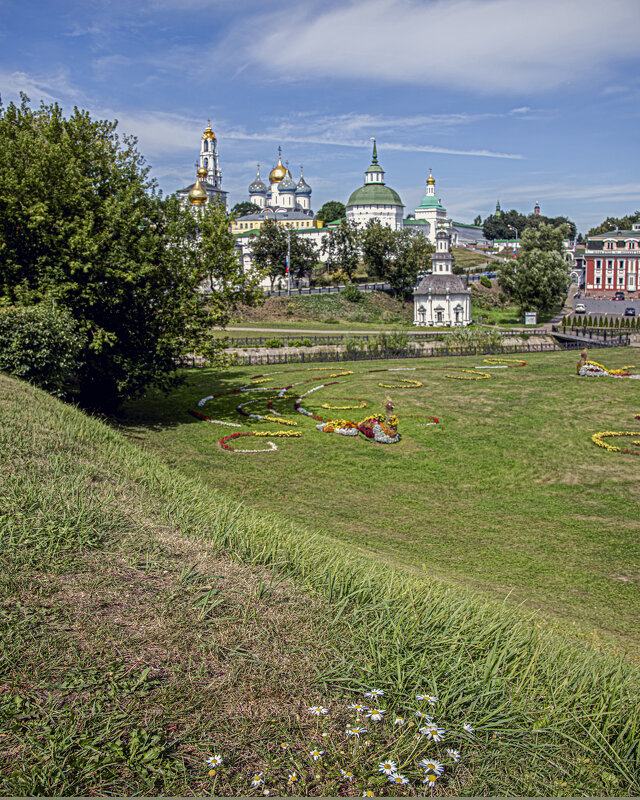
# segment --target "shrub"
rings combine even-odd
[[[80,355],[87,342],[86,336],[79,331],[76,323],[68,312],[43,303],[26,308],[8,308],[0,312],[0,371],[5,371],[25,380],[59,397],[69,396],[74,388],[74,381],[82,365]]]
[[[344,297],[348,302],[355,303],[361,302],[363,298],[363,294],[360,290],[356,284],[348,283],[342,293]]]
[[[354,338],[349,338],[344,341],[344,346],[347,353],[352,353],[358,350],[359,346],[358,340]]]
[[[302,340],[298,339],[294,339],[293,341],[289,342],[289,345],[293,347],[301,347],[303,343],[302,344]]]
[[[277,348],[281,346],[282,344],[281,340],[277,338],[272,338],[266,340],[263,346],[265,347],[272,348]]]
[[[307,338],[304,338],[302,341],[302,346],[306,347],[310,347],[312,346],[312,342]]]
[[[488,288],[490,289],[492,285],[491,281],[486,275],[482,275],[480,279],[480,282],[483,287]]]

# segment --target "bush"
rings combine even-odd
[[[363,294],[360,290],[356,284],[348,283],[342,293],[344,297],[348,302],[355,303],[361,302],[363,298]]]
[[[74,381],[82,364],[80,355],[87,342],[86,336],[79,332],[77,325],[69,313],[45,303],[25,308],[8,308],[0,312],[0,371],[5,371],[25,380],[59,397],[68,397],[74,388]]]
[[[304,338],[302,341],[302,346],[306,347],[310,347],[312,346],[312,342],[307,338]]]
[[[277,348],[281,346],[282,344],[281,340],[277,338],[272,338],[266,340],[263,346],[269,348]]]
[[[492,285],[491,281],[486,275],[482,275],[480,279],[480,282],[483,287],[488,288],[490,289]]]
[[[293,341],[289,342],[289,345],[293,347],[301,347],[302,345],[302,340],[298,339],[294,339]]]

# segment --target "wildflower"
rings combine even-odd
[[[366,715],[373,721],[381,721],[386,711],[385,709],[373,709]]]
[[[464,723],[463,726],[464,731],[471,734],[475,731],[471,724],[467,723]]]
[[[419,762],[419,766],[423,767],[426,771],[432,772],[439,776],[443,773],[444,769],[444,765],[437,761],[428,759],[424,759]]]
[[[289,744],[285,742],[281,742],[280,745],[281,749],[287,749],[289,746]]]
[[[354,703],[347,706],[348,710],[352,710],[357,712],[358,713],[363,713],[367,711],[367,707],[362,705],[358,703]]]
[[[423,781],[423,785],[424,784],[431,788],[435,787],[438,776],[439,775],[432,773],[426,775]]]
[[[321,706],[316,706],[312,707],[309,707],[308,710],[312,715],[321,716],[319,715],[324,715],[328,713],[328,709]]]
[[[434,719],[430,716],[420,711],[416,711],[415,716],[422,720],[426,721],[428,723],[432,723]]]
[[[379,771],[386,775],[394,775],[397,771],[397,764],[392,761],[387,761],[379,764]]]
[[[405,723],[405,719],[401,717],[396,717],[394,721],[394,725],[396,726],[400,726],[404,724]]]
[[[438,697],[434,696],[427,694],[428,695],[424,695],[423,700],[427,701],[430,705],[436,705],[438,701]]]
[[[442,741],[445,736],[445,729],[439,727],[435,724],[430,724],[426,726],[419,729],[419,732],[429,740],[436,742]]]
[[[380,689],[371,689],[370,691],[365,693],[364,696],[366,697],[373,698],[384,695],[384,691]]]
[[[405,785],[409,783],[409,779],[399,773],[394,773],[388,777],[388,781],[395,784],[401,785]]]
[[[459,751],[452,749],[447,749],[447,753],[452,760],[456,762],[460,761],[460,755]]]
[[[358,738],[362,734],[367,732],[367,729],[362,728],[355,726],[349,725],[346,726],[346,734],[354,736]]]
[[[350,771],[341,769],[340,772],[343,778],[348,781],[352,781],[354,777],[353,773]]]
[[[257,788],[265,783],[262,777],[263,773],[262,772],[254,775],[251,784],[252,788]]]
[[[362,795],[364,797],[375,797],[375,796],[372,790],[365,790]]]
[[[211,777],[215,776],[216,774],[216,770],[214,769],[212,769],[208,771],[208,775]]]
[[[288,784],[293,785],[297,784],[298,778],[297,774],[298,773],[294,772],[288,775]]]
[[[319,760],[324,753],[324,751],[321,751],[317,749],[310,751],[310,755],[313,759],[315,761]]]
[[[218,754],[218,755],[211,757],[206,760],[206,763],[213,767],[220,766],[223,764],[223,760],[222,756]]]

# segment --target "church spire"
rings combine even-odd
[[[365,184],[373,183],[384,184],[384,172],[378,162],[376,141],[375,137],[370,137],[373,143],[372,163],[366,171],[365,174]]]
[[[373,165],[378,165],[377,154],[376,138],[374,137],[370,137],[370,138],[373,142],[372,164]]]

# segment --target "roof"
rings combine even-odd
[[[403,226],[422,226],[431,224],[426,220],[424,219],[407,218],[403,219]]]
[[[366,184],[354,191],[347,202],[346,206],[377,205],[387,205],[404,207],[402,200],[396,191],[384,184],[375,184]]]
[[[444,209],[439,199],[434,195],[425,195],[422,200],[418,208],[420,209],[435,208]]]
[[[291,211],[278,211],[275,219],[279,222],[285,220],[307,220],[313,215],[300,211]],[[274,219],[273,210],[267,209],[260,212],[256,212],[237,218],[237,222],[263,221],[265,218]]]
[[[422,278],[414,290],[413,295],[427,294],[430,290],[434,294],[444,294],[448,291],[451,293],[468,293],[468,290],[459,276],[452,274],[428,274]]]
[[[597,239],[624,238],[635,237],[640,237],[640,230],[616,230],[597,235],[587,236],[588,240]]]
[[[478,230],[476,231],[482,232],[483,230],[482,226],[473,225],[473,224],[464,223],[453,221],[453,225],[457,227],[463,227]]]

